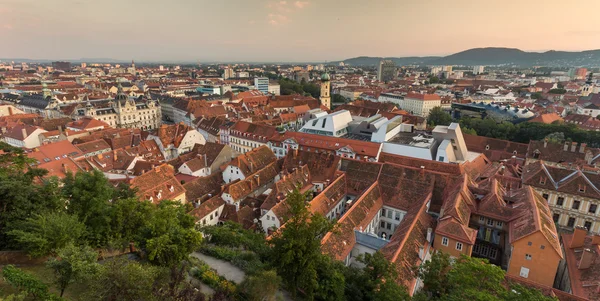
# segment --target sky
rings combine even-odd
[[[236,62],[311,62],[334,61],[359,56],[413,56],[446,55],[477,47],[510,47],[530,51],[563,50],[571,51],[600,49],[600,26],[594,12],[600,11],[600,0],[482,0],[304,0],[298,1],[238,0],[0,0],[0,58],[59,59],[104,58],[144,61]]]

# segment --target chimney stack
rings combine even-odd
[[[578,226],[576,227],[575,227],[570,246],[571,249],[578,248],[580,248],[584,246],[584,242],[587,235],[587,231],[584,227]]]
[[[588,269],[594,263],[595,259],[595,252],[594,252],[588,248],[584,248],[582,252],[581,258],[578,264],[578,269],[582,270],[583,269]]]
[[[563,149],[564,151],[568,151],[569,143],[565,141],[564,148]]]
[[[585,153],[585,151],[587,144],[585,143],[581,143],[580,146],[580,153]]]
[[[208,155],[204,154],[204,161],[205,167],[208,167],[207,160],[207,156]]]
[[[574,141],[572,142],[571,143],[571,152],[576,152],[577,144],[578,143]]]
[[[8,115],[11,116],[14,114],[13,109],[11,105],[9,105],[8,108]]]
[[[545,138],[544,141],[544,148],[546,148],[548,143],[548,138]]]

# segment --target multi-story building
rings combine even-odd
[[[484,71],[485,66],[474,66],[473,69],[473,74],[477,75],[483,73]]]
[[[330,77],[328,73],[326,73],[322,75],[321,79],[321,83],[320,98],[321,104],[329,109],[331,109],[331,100],[330,93],[331,89],[330,82]]]
[[[396,67],[395,63],[391,60],[381,60],[379,63],[378,68],[377,79],[380,81],[386,82],[395,79],[396,75]]]
[[[159,103],[151,98],[148,92],[145,97],[135,98],[128,97],[123,91],[120,82],[118,86],[118,91],[115,99],[109,101],[109,106],[93,105],[91,101],[87,101],[84,107],[77,110],[78,115],[88,116],[104,122],[113,127],[124,128],[156,129],[161,125],[161,108]]]
[[[532,187],[545,198],[553,212],[553,220],[559,227],[571,230],[578,226],[584,227],[592,233],[600,233],[600,211],[598,207],[600,206],[600,175],[594,172],[585,172],[580,169],[575,167],[572,169],[548,165],[543,162],[539,161],[525,166],[523,173],[523,183]]]
[[[228,143],[222,140],[221,143],[228,144],[233,150],[243,154],[261,146],[268,145],[269,139],[274,136],[277,132],[276,128],[272,126],[251,123],[244,121],[239,121],[231,127],[223,130],[228,131]]]
[[[256,90],[258,90],[264,94],[267,94],[269,91],[269,78],[265,77],[256,77],[254,80],[254,86]]]
[[[409,112],[412,114],[423,117],[428,117],[429,111],[435,107],[441,106],[441,99],[439,95],[435,94],[408,93],[404,98],[401,105],[401,109]]]

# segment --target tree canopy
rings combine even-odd
[[[441,107],[438,106],[431,109],[427,118],[427,121],[430,126],[444,125],[448,126],[452,122],[452,118],[449,113],[445,112]]]

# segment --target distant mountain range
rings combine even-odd
[[[537,52],[527,52],[513,48],[505,48],[492,47],[488,48],[477,48],[471,49],[447,56],[441,57],[432,56],[424,57],[369,57],[363,56],[344,60],[343,63],[355,66],[377,66],[380,60],[384,59],[393,60],[398,66],[407,65],[463,65],[467,66],[484,65],[512,65],[526,67],[536,66],[559,67],[569,67],[573,66],[592,67],[596,67],[600,66],[600,50],[592,50],[576,52],[556,51],[553,50],[541,53]]]

